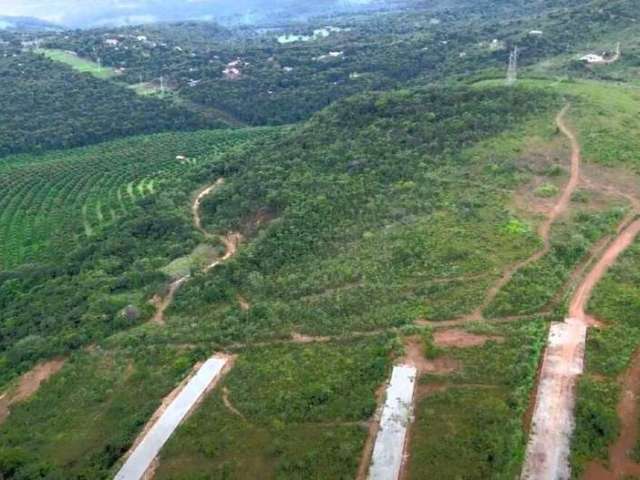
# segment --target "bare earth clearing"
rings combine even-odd
[[[6,392],[0,396],[0,426],[10,414],[10,407],[15,404],[19,403],[28,399],[37,392],[43,382],[62,369],[65,363],[65,359],[54,359],[37,365],[31,370],[21,376],[17,385],[12,391]]]

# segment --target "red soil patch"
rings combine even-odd
[[[0,424],[2,424],[10,414],[10,407],[28,399],[38,391],[41,385],[64,366],[65,359],[55,359],[50,361],[41,363],[37,365],[30,371],[22,375],[16,387],[12,391],[6,392],[0,397]]]
[[[413,337],[408,337],[405,342],[405,354],[402,360],[402,363],[416,368],[420,374],[426,373],[443,374],[452,373],[460,368],[460,363],[454,359],[446,357],[441,357],[434,359],[425,359],[423,351],[423,345],[420,337],[415,336]]]
[[[477,346],[481,346],[490,341],[503,342],[505,338],[498,336],[494,336],[478,335],[467,332],[463,330],[452,329],[448,330],[439,330],[434,333],[434,342],[437,347],[449,347],[464,348]]]

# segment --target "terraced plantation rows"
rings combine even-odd
[[[53,237],[63,240],[91,235],[126,211],[133,203],[144,197],[161,191],[163,183],[194,168],[200,162],[214,157],[249,137],[255,130],[232,131],[206,131],[191,133],[171,133],[132,138],[69,151],[57,152],[38,157],[24,155],[6,158],[0,164],[0,243],[3,247],[0,253],[0,269],[7,269],[39,258]]]

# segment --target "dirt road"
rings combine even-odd
[[[222,237],[216,235],[208,232],[203,228],[200,212],[200,207],[203,199],[224,183],[224,179],[220,178],[213,184],[203,189],[198,193],[193,201],[191,208],[194,228],[201,232],[204,236],[210,239],[219,238],[225,246],[225,254],[208,265],[203,270],[205,273],[209,271],[236,254],[238,245],[242,240],[242,236],[238,233],[230,233]],[[171,305],[176,294],[180,287],[190,279],[191,275],[186,275],[177,279],[171,283],[165,297],[156,296],[151,303],[156,307],[156,311],[152,319],[152,322],[160,325],[164,325],[164,314],[167,308]]]
[[[579,143],[575,135],[565,123],[565,117],[570,108],[570,104],[567,104],[557,115],[555,121],[559,129],[568,139],[571,145],[570,170],[570,177],[563,190],[561,195],[549,213],[545,221],[539,226],[538,233],[543,241],[543,248],[535,253],[530,257],[516,264],[509,269],[488,292],[483,303],[473,316],[479,319],[482,317],[482,311],[490,305],[503,287],[507,285],[518,271],[539,260],[549,252],[551,247],[550,238],[551,227],[567,210],[573,195],[579,183],[580,179],[581,151]]]
[[[543,360],[533,416],[532,425],[521,478],[529,480],[570,479],[569,455],[570,440],[574,425],[575,387],[579,376],[583,370],[584,354],[587,328],[596,322],[584,312],[594,288],[609,268],[623,251],[628,248],[640,232],[640,219],[637,219],[621,231],[606,248],[596,263],[577,288],[570,303],[569,316],[563,323],[554,323],[550,329],[548,344]],[[574,133],[562,122],[566,107],[557,118],[558,126],[571,142],[572,150],[572,175],[568,186],[549,219],[557,218],[567,207],[572,195],[568,191],[575,188],[579,177],[580,157],[580,148]],[[551,221],[541,227],[548,237]]]
[[[54,359],[37,365],[28,372],[21,376],[16,387],[10,391],[0,395],[0,425],[4,422],[9,415],[11,406],[26,400],[36,393],[43,382],[62,369],[65,363],[65,359]]]

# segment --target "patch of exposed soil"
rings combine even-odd
[[[43,383],[56,373],[61,370],[65,363],[65,359],[58,358],[38,364],[29,371],[21,376],[15,388],[3,394],[0,398],[0,424],[2,424],[10,414],[10,407],[18,403],[25,401],[35,394]]]
[[[434,342],[437,347],[447,347],[464,348],[477,346],[481,346],[490,341],[503,342],[504,338],[500,336],[476,335],[463,330],[453,329],[447,330],[439,330],[434,333]]]
[[[460,362],[454,359],[446,357],[439,357],[435,359],[426,359],[424,356],[424,351],[422,342],[420,336],[413,336],[406,339],[404,344],[405,350],[405,354],[402,359],[401,363],[415,367],[420,374],[428,373],[439,374],[446,374],[454,372],[460,368]]]
[[[322,343],[331,341],[333,337],[323,336],[310,336],[297,333],[292,331],[291,336],[291,341],[295,343],[303,344],[314,343]]]
[[[246,312],[250,310],[251,306],[247,300],[243,297],[239,295],[238,294],[237,299],[237,300],[241,310]]]

